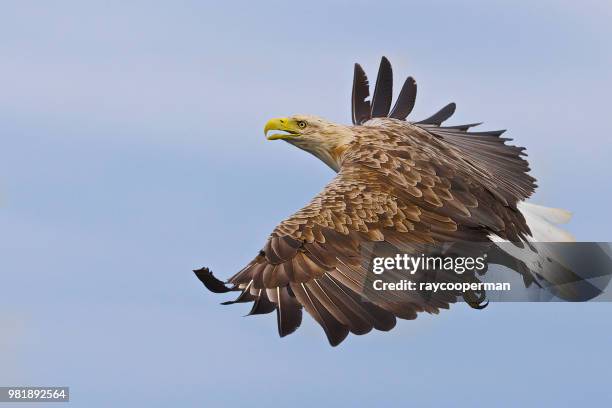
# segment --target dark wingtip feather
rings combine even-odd
[[[217,293],[225,293],[230,291],[233,289],[226,287],[225,283],[216,278],[212,273],[209,268],[204,267],[198,270],[193,271],[198,278],[204,285],[208,289],[212,292]]]
[[[402,120],[406,119],[413,109],[415,104],[417,92],[417,87],[416,82],[413,77],[408,77],[405,81],[403,85],[399,95],[393,108],[390,113],[389,117]]]
[[[490,136],[499,137],[506,132],[506,129],[502,129],[500,130],[489,131],[475,132],[468,132],[469,135]],[[507,139],[510,140],[512,139]]]
[[[262,314],[266,314],[270,313],[276,309],[275,304],[270,301],[266,295],[265,290],[259,290],[259,294],[254,302],[250,312],[246,315],[249,316]]]
[[[295,295],[297,300],[302,304],[307,311],[319,324],[323,329],[331,346],[336,346],[342,342],[348,335],[349,331],[348,327],[340,323],[314,296],[310,294],[308,290],[304,284],[295,284],[291,284],[292,291]]]
[[[289,294],[288,287],[278,288],[277,324],[279,336],[284,337],[296,331],[301,324],[302,320],[302,313],[301,306],[294,297]]]
[[[329,344],[333,347],[337,346],[345,340],[349,333],[348,329],[345,329],[338,334],[333,337],[327,336]]]
[[[352,95],[351,105],[352,113],[352,118],[353,124],[358,125],[370,119],[370,102],[366,100],[369,96],[369,85],[367,77],[362,67],[357,62],[354,67],[354,73]]]
[[[450,103],[431,116],[425,119],[415,123],[416,124],[424,124],[439,125],[445,121],[453,115],[456,109],[456,104],[454,103]]]
[[[387,117],[388,114],[391,107],[392,99],[393,76],[391,64],[387,58],[383,56],[381,59],[373,96],[372,100],[371,117]]]
[[[461,125],[447,126],[444,127],[444,129],[451,129],[456,130],[467,131],[469,128],[478,126],[483,124],[483,122],[477,122],[475,123],[465,124]]]
[[[234,300],[222,302],[221,305],[229,305],[237,303],[244,303],[254,301],[257,299],[255,297],[251,295],[249,289],[252,284],[252,282],[244,289],[243,289],[239,296]]]

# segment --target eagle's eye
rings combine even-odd
[[[307,125],[305,121],[298,121],[297,124],[300,129],[304,129]]]

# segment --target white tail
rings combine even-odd
[[[538,282],[538,286],[546,288],[549,293],[561,299],[569,301],[582,301],[591,299],[601,294],[608,284],[612,276],[611,259],[610,254],[598,243],[587,242],[571,244],[566,243],[576,241],[573,235],[558,226],[569,221],[571,217],[570,212],[559,209],[545,207],[525,202],[519,202],[518,208],[524,216],[531,231],[532,245],[521,246],[508,243],[495,234],[490,237],[504,253],[521,262],[527,267],[531,276]],[[537,295],[542,297],[543,292]]]
[[[567,223],[571,217],[571,212],[562,209],[550,208],[526,202],[519,202],[518,208],[524,216],[531,231],[533,240],[540,242],[576,242],[575,237],[570,233],[557,226],[557,225]]]

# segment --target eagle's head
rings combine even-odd
[[[342,157],[349,144],[353,139],[353,132],[351,127],[331,122],[316,116],[308,115],[294,115],[294,116],[283,118],[275,118],[268,121],[264,128],[264,132],[268,140],[283,140],[304,150],[314,155],[320,159],[337,172],[342,164]],[[274,133],[268,136],[268,133],[274,130],[281,131],[284,133]]]

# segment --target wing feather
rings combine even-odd
[[[283,337],[294,332],[301,324],[302,318],[301,304],[297,301],[295,297],[289,294],[288,286],[276,287],[277,321],[279,336]]]
[[[401,120],[405,120],[412,111],[414,107],[416,99],[417,91],[417,87],[416,82],[413,77],[408,77],[405,81],[403,85],[399,95],[394,106],[389,115],[389,117]]]
[[[416,124],[424,124],[422,125],[428,124],[439,125],[443,122],[450,118],[454,113],[456,109],[456,103],[450,103],[445,106],[437,112],[431,116],[425,119],[415,123]]]
[[[370,102],[366,100],[369,96],[369,85],[367,77],[362,67],[356,63],[354,67],[354,73],[351,104],[352,112],[352,120],[354,125],[360,125],[371,118],[371,113]]]
[[[377,117],[387,117],[392,103],[392,91],[393,77],[391,64],[386,57],[382,57],[380,64],[372,100],[371,115],[372,118]]]
[[[345,339],[349,332],[348,327],[342,324],[331,314],[329,310],[322,305],[309,291],[304,283],[292,283],[291,288],[296,297],[308,312],[322,327],[331,345],[335,346],[341,343]]]

